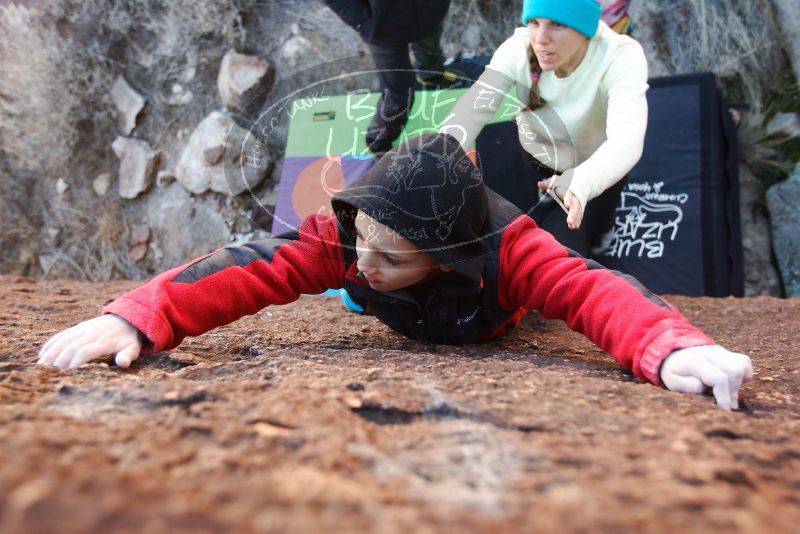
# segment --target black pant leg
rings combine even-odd
[[[398,113],[402,111],[407,111],[410,106],[408,101],[413,101],[413,93],[415,82],[413,70],[410,59],[408,45],[398,46],[385,46],[368,44],[378,73],[382,98],[385,102],[386,112],[391,113]]]
[[[418,71],[417,74],[423,80],[431,79],[440,76],[443,69],[444,58],[444,54],[441,47],[441,37],[443,29],[443,23],[441,22],[433,28],[419,39],[411,43],[411,48],[414,58],[414,68]]]
[[[408,45],[398,46],[385,46],[369,44],[380,82],[381,95],[376,108],[376,112],[371,121],[367,131],[365,139],[367,146],[372,153],[379,156],[391,149],[393,141],[399,137],[408,119],[414,100],[414,85],[415,81],[409,55]]]

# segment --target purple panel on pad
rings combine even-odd
[[[299,225],[300,219],[294,210],[292,197],[295,184],[302,171],[307,167],[319,159],[319,157],[288,157],[284,159],[274,213],[273,223],[271,232],[274,236],[284,232],[295,230]]]
[[[273,224],[271,231],[273,235],[296,230],[301,222],[300,216],[294,210],[293,195],[297,181],[303,171],[324,157],[288,157],[284,159],[274,214]],[[342,158],[341,165],[345,186],[353,183],[375,164],[375,159],[362,159]]]
[[[342,159],[342,166],[346,184],[350,185],[370,169],[375,164],[375,160],[371,158],[367,159],[352,159],[346,157]]]

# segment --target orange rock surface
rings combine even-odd
[[[688,318],[728,348],[752,356],[757,376],[742,389],[743,410],[729,413],[714,406],[712,397],[672,393],[637,381],[607,355],[561,324],[530,314],[512,335],[491,343],[461,347],[421,345],[395,334],[374,319],[347,313],[337,299],[305,296],[292,305],[272,308],[187,342],[174,351],[141,358],[127,371],[106,360],[68,371],[34,365],[38,349],[51,334],[98,313],[104,303],[137,284],[130,282],[95,284],[70,281],[40,281],[5,275],[0,284],[0,532],[376,532],[630,532],[653,531],[796,532],[800,518],[800,301],[767,298],[723,299],[672,297]]]

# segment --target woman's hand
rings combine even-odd
[[[127,368],[138,358],[142,345],[139,331],[127,321],[115,315],[107,314],[78,324],[51,337],[40,350],[38,364],[55,366],[63,369],[76,367],[89,361],[113,354],[118,367]]]
[[[728,410],[738,408],[738,390],[742,383],[753,378],[753,370],[750,358],[743,354],[731,352],[718,345],[707,345],[694,347],[673,351],[662,363],[660,373],[661,380],[670,391],[700,394],[710,387],[719,406]]]
[[[565,206],[568,210],[567,223],[568,228],[572,230],[577,230],[581,225],[584,209],[580,202],[571,191],[568,190],[563,201]]]
[[[539,181],[537,185],[540,190],[551,192],[557,197],[557,201],[561,203],[567,213],[567,225],[569,229],[576,230],[580,228],[584,212],[584,208],[579,201],[571,191],[567,190],[563,198],[559,195],[559,191],[553,189],[554,177],[549,180]]]

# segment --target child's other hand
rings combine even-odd
[[[101,358],[108,355],[115,355],[115,362],[119,367],[126,368],[139,357],[141,349],[141,342],[138,330],[128,322],[118,316],[107,314],[78,324],[51,337],[40,350],[38,364],[51,365],[64,369],[76,367],[91,360]]]
[[[673,351],[662,363],[660,374],[661,380],[670,391],[701,394],[708,388],[712,388],[717,404],[724,409],[738,409],[738,390],[741,384],[753,378],[753,370],[750,358],[744,354],[734,353],[716,345],[707,345]]]

